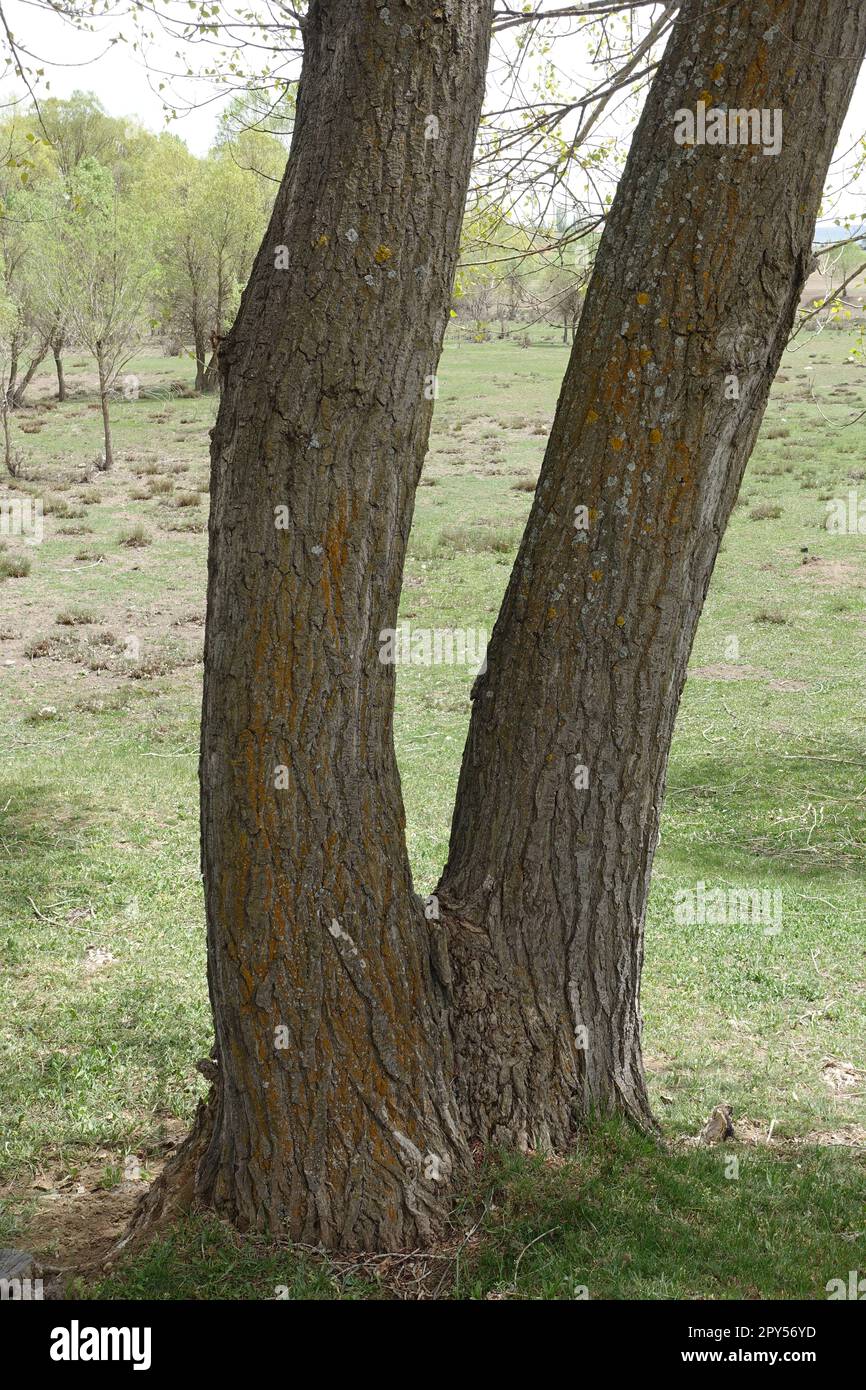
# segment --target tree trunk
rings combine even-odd
[[[23,407],[27,389],[47,353],[49,345],[47,339],[35,351],[28,364],[27,369],[22,379],[13,386],[11,404],[14,409],[19,409]]]
[[[203,377],[202,390],[206,393],[212,393],[219,389],[220,382],[219,371],[219,358],[221,342],[217,342],[217,344],[214,348]]]
[[[439,888],[454,975],[452,1021],[461,1117],[471,1138],[565,1148],[591,1110],[618,1111],[650,1123],[641,1056],[639,1003],[644,917],[673,726],[696,626],[718,550],[801,294],[825,174],[866,47],[866,7],[849,0],[791,0],[718,6],[691,0],[683,6],[642,116],[599,250],[528,522],[474,698],[446,865]],[[742,145],[679,145],[673,139],[676,111],[695,108],[702,96],[727,107],[784,109],[784,146],[775,157]]]
[[[11,408],[16,385],[19,356],[19,345],[17,337],[13,335],[10,345],[9,370],[7,381],[5,385],[5,392],[7,403]]]
[[[379,661],[381,631],[396,625],[404,556],[432,412],[428,378],[435,371],[449,310],[461,221],[484,85],[493,0],[453,0],[435,8],[394,0],[386,10],[371,0],[320,0],[309,8],[295,130],[287,171],[236,322],[220,351],[223,392],[212,447],[210,548],[201,763],[203,865],[208,926],[209,984],[216,1033],[214,1089],[186,1149],[151,1205],[156,1208],[182,1186],[244,1228],[280,1230],[295,1238],[353,1247],[392,1248],[428,1239],[444,1218],[450,1177],[471,1163],[452,1110],[443,989],[434,976],[430,930],[412,886],[392,730],[395,671]],[[436,114],[442,137],[425,140],[429,112]],[[280,245],[291,249],[291,269],[281,269]]]
[[[18,471],[13,461],[9,425],[9,404],[4,394],[0,393],[0,413],[2,413],[2,420],[4,447],[4,458],[7,474],[14,477]]]
[[[474,1141],[566,1149],[591,1110],[617,1110],[650,1125],[640,1049],[639,993],[644,914],[670,739],[693,636],[712,567],[799,298],[824,175],[866,45],[866,10],[850,0],[756,0],[724,7],[686,0],[648,100],[598,254],[532,510],[474,700],[436,923],[428,924],[412,889],[392,731],[394,670],[378,661],[380,633],[395,626],[402,566],[430,418],[427,384],[441,349],[484,71],[492,4],[453,0],[423,19],[409,0],[379,10],[370,0],[321,0],[310,7],[297,119],[288,169],[237,320],[220,353],[223,392],[212,448],[209,580],[200,774],[210,993],[216,1029],[211,1092],[189,1139],[144,1204],[132,1232],[193,1198],[239,1225],[333,1246],[387,1248],[424,1241],[441,1226],[450,1180],[468,1172]],[[710,84],[726,106],[784,108],[786,140],[778,157],[741,147],[675,144],[675,112],[695,105]],[[424,142],[425,114],[437,113],[443,138]],[[278,246],[291,248],[291,270],[276,270]]]
[[[60,337],[52,340],[52,350],[55,364],[58,388],[57,393],[57,400],[61,403],[65,402],[67,398],[63,361],[64,339]]]
[[[104,455],[103,470],[107,471],[113,468],[114,461],[113,456],[109,407],[109,386],[104,358],[101,352],[97,349],[97,361],[100,396],[104,436]]]
[[[194,347],[196,371],[194,389],[199,392],[204,391],[207,364],[206,351],[206,336],[202,327],[194,326]]]

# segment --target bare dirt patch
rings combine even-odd
[[[768,673],[748,665],[730,663],[717,663],[690,669],[688,673],[690,678],[725,681],[752,680],[761,680],[770,678]]]
[[[796,577],[802,580],[806,578],[819,585],[834,587],[848,585],[852,583],[863,583],[854,564],[846,561],[830,561],[814,556],[806,563],[800,566],[796,572]]]
[[[62,1297],[67,1278],[79,1271],[108,1266],[113,1247],[122,1234],[140,1197],[158,1176],[171,1153],[185,1136],[188,1127],[184,1122],[172,1119],[163,1122],[164,1137],[155,1146],[153,1153],[141,1158],[142,1178],[126,1178],[110,1188],[103,1183],[107,1164],[117,1161],[117,1155],[100,1149],[91,1155],[92,1160],[73,1176],[41,1174],[34,1180],[32,1189],[35,1205],[15,1243],[32,1253],[46,1286],[46,1296]],[[20,1198],[22,1193],[19,1185],[14,1194]]]

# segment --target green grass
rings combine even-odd
[[[830,332],[799,340],[784,362],[708,594],[674,738],[662,831],[648,913],[643,1005],[651,1094],[671,1151],[614,1131],[588,1142],[573,1166],[551,1170],[512,1160],[491,1180],[499,1195],[439,1292],[496,1296],[515,1285],[524,1296],[567,1297],[568,1281],[589,1285],[591,1296],[812,1296],[835,1274],[866,1265],[866,1253],[841,1235],[863,1229],[864,1082],[832,1092],[822,1066],[831,1057],[866,1073],[866,794],[863,697],[866,537],[825,532],[826,499],[866,493],[866,421],[847,425],[863,404],[863,368],[847,360],[854,337]],[[72,400],[44,410],[51,378],[38,378],[31,408],[12,420],[27,474],[14,488],[52,499],[41,547],[7,539],[0,570],[31,569],[0,584],[0,712],[4,748],[0,824],[0,1190],[9,1238],[25,1239],[41,1173],[57,1184],[95,1168],[122,1170],[125,1155],[155,1158],[167,1134],[181,1131],[205,1086],[193,1063],[209,1049],[202,898],[198,869],[196,771],[206,559],[207,442],[215,401],[169,394],[170,383],[191,378],[189,362],[144,356],[131,364],[144,392],[114,407],[116,470],[82,481],[100,446],[100,416],[80,358],[69,364]],[[400,616],[413,627],[491,630],[533,494],[516,484],[536,477],[568,354],[550,331],[533,330],[532,345],[449,343],[443,356],[433,438],[417,501]],[[416,887],[429,893],[443,863],[475,672],[468,665],[400,666],[395,729]],[[339,1269],[239,1241],[218,1224],[188,1223],[108,1285],[114,1295],[265,1296],[279,1282],[320,1297],[392,1296],[391,1276],[352,1274],[345,1289]],[[678,925],[677,894],[698,885],[782,892],[782,932],[767,936],[759,925]],[[733,1105],[741,1179],[724,1180],[721,1154],[682,1146],[722,1098]],[[113,962],[89,971],[86,950],[107,948]],[[485,1209],[486,1190],[467,1196],[466,1218]],[[122,544],[131,533],[152,543]]]
[[[865,1163],[831,1150],[803,1150],[795,1163],[761,1151],[664,1151],[642,1136],[608,1124],[587,1139],[575,1160],[556,1164],[510,1157],[489,1163],[456,1212],[454,1234],[428,1255],[405,1260],[356,1256],[326,1260],[309,1251],[240,1237],[221,1223],[197,1217],[180,1224],[119,1272],[79,1290],[89,1297],[159,1299],[389,1298],[428,1297],[471,1299],[818,1299],[826,1297],[826,1283],[863,1264],[864,1234],[851,1229],[852,1217],[862,1224]]]

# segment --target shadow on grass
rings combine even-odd
[[[58,897],[67,898],[70,868],[79,855],[83,837],[92,821],[91,808],[85,798],[74,796],[54,783],[43,781],[0,784],[0,842],[3,852],[0,862],[0,921],[35,927],[40,924],[40,912],[50,916],[46,905]],[[12,940],[5,942],[6,949],[12,949]]]
[[[426,1297],[469,1299],[824,1299],[827,1281],[866,1264],[861,1205],[866,1159],[847,1150],[802,1149],[791,1159],[741,1148],[670,1150],[620,1125],[605,1124],[585,1138],[575,1158],[567,1162],[508,1156],[487,1164],[455,1213],[455,1237],[426,1261],[419,1254],[410,1283],[397,1274],[406,1264],[387,1258],[327,1258],[239,1236],[220,1223],[197,1216],[182,1223],[109,1278],[77,1290],[86,1297],[118,1299],[274,1299],[280,1286],[290,1298],[347,1299]]]
[[[859,842],[866,833],[866,804],[862,799],[862,770],[866,754],[861,746],[849,741],[834,745],[833,752],[793,750],[789,755],[744,753],[741,761],[728,756],[689,757],[677,747],[671,761],[662,828],[668,832],[666,847],[680,859],[686,853],[704,872],[731,873],[733,856],[754,862],[761,872],[802,876],[843,872],[863,862]],[[807,814],[813,806],[822,809],[820,822]],[[678,843],[680,832],[689,835],[687,848]]]

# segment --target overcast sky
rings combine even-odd
[[[135,117],[153,131],[167,129],[163,104],[154,87],[157,80],[149,74],[142,57],[133,52],[130,43],[106,47],[111,36],[119,31],[117,22],[101,20],[97,35],[78,34],[58,17],[46,13],[24,0],[6,0],[4,11],[17,41],[37,56],[47,71],[37,90],[45,93],[45,81],[50,81],[49,95],[66,96],[77,88],[94,92],[110,115]],[[197,98],[201,104],[170,125],[198,155],[207,151],[213,139],[218,115],[224,101],[216,88],[187,82],[178,88],[187,99]],[[836,162],[831,172],[831,185],[837,189],[847,182],[845,171],[852,164],[852,150],[866,133],[866,72],[861,77],[836,151]],[[589,74],[583,56],[583,43],[564,39],[553,54],[559,70]],[[832,206],[841,213],[866,217],[866,180],[861,180],[858,187],[845,189]],[[166,40],[150,53],[151,59],[175,71],[174,45]],[[627,141],[631,132],[620,116],[613,116],[604,131]],[[122,25],[128,39],[135,34],[128,20]],[[12,94],[12,84],[7,82],[4,95]]]

